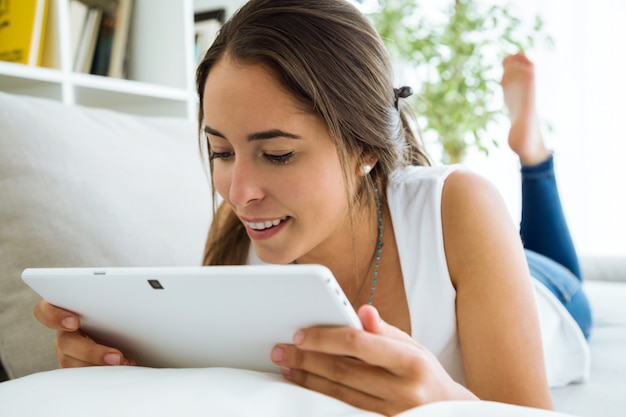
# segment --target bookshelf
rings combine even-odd
[[[49,0],[46,30],[44,38],[42,66],[33,66],[0,61],[0,90],[8,93],[27,95],[57,100],[69,105],[80,105],[110,109],[140,115],[181,117],[196,120],[196,104],[194,80],[194,54],[193,50],[194,0],[134,0],[131,22],[130,47],[127,79],[124,79],[74,72],[70,37],[69,8],[70,0]]]

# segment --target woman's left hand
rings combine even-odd
[[[342,327],[312,327],[298,331],[294,336],[294,345],[279,344],[271,352],[272,361],[281,367],[282,374],[289,380],[299,385],[330,396],[360,408],[387,415],[393,415],[414,407],[434,401],[457,399],[478,399],[470,391],[452,379],[432,353],[415,341],[407,334],[383,321],[374,307],[365,305],[357,312],[365,330]]]

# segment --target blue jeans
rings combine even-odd
[[[531,275],[542,283],[558,298],[580,327],[585,337],[589,337],[592,325],[592,319],[590,306],[582,287],[582,277],[576,251],[563,213],[554,172],[553,157],[534,166],[521,166],[522,186],[522,212],[520,230]]]

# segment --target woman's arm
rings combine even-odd
[[[552,408],[551,400],[546,377],[538,318],[528,269],[519,235],[498,192],[490,183],[478,176],[465,171],[457,171],[449,176],[444,186],[442,200],[442,222],[445,251],[450,275],[457,292],[456,311],[459,335],[465,368],[467,387],[481,399],[497,401],[542,408]]]

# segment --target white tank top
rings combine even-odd
[[[435,354],[449,374],[460,383],[465,382],[462,356],[458,338],[455,301],[456,293],[449,276],[443,242],[441,211],[441,202],[443,186],[446,179],[459,166],[438,166],[434,167],[408,167],[394,173],[390,178],[387,195],[401,266],[410,314],[413,339],[422,344]],[[572,382],[581,382],[587,380],[590,372],[590,358],[589,347],[579,327],[555,296],[537,280],[533,279],[534,293],[539,315],[548,381],[551,387],[562,386]]]
[[[457,332],[456,309],[455,305],[456,293],[449,276],[444,248],[441,221],[441,198],[444,181],[456,168],[452,166],[440,166],[436,167],[409,167],[395,172],[389,179],[387,197],[399,255],[411,320],[412,337],[431,351],[455,380],[461,383],[465,382],[461,352]]]

